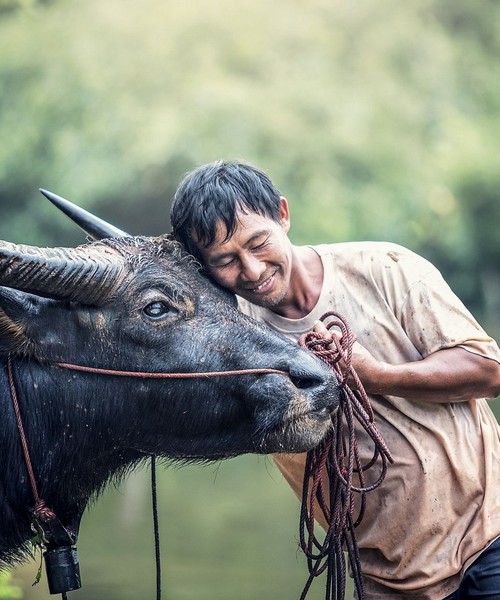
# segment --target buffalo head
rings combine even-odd
[[[29,387],[29,397],[39,394],[62,397],[69,411],[78,410],[90,432],[104,426],[111,451],[151,453],[187,460],[217,458],[251,452],[307,451],[321,440],[330,426],[330,413],[338,406],[336,377],[312,355],[239,313],[231,296],[203,277],[195,261],[167,236],[158,238],[132,237],[115,238],[70,249],[42,249],[0,242],[0,301],[0,350],[22,359],[24,367],[30,372],[29,383],[20,380],[19,387]],[[222,371],[253,368],[274,368],[285,373],[164,381],[127,379],[65,372],[50,364],[67,362],[120,370],[158,372]],[[41,391],[42,383],[51,389]]]

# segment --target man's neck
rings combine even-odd
[[[316,305],[320,296],[323,284],[323,265],[320,257],[310,246],[292,246],[292,253],[293,259],[289,290],[284,299],[276,306],[271,308],[272,311],[286,318],[293,319],[299,319],[309,314]]]

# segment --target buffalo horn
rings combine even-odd
[[[40,188],[40,192],[65,214],[71,219],[86,233],[94,239],[98,240],[104,238],[129,236],[127,233],[65,199],[49,191]]]
[[[124,260],[118,252],[105,244],[97,243],[84,245],[73,248],[41,248],[0,241],[0,285],[44,296],[75,301],[85,304],[99,305],[118,288],[125,265]]]

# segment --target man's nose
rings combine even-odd
[[[257,282],[261,277],[265,271],[266,267],[264,263],[252,255],[248,255],[241,259],[241,276],[243,280],[253,282]]]

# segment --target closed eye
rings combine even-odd
[[[263,248],[267,245],[267,240],[264,241],[264,242],[252,248],[253,253],[254,252],[259,250]]]
[[[237,258],[234,258],[222,264],[216,265],[215,264],[213,268],[219,269],[223,269],[230,266],[235,263],[236,259]]]
[[[254,254],[257,254],[262,251],[266,250],[271,240],[271,234],[266,230],[264,231],[259,231],[244,243],[241,252],[246,252]],[[227,269],[233,266],[240,260],[239,253],[228,252],[226,253],[212,255],[207,262],[208,269],[214,271]]]

